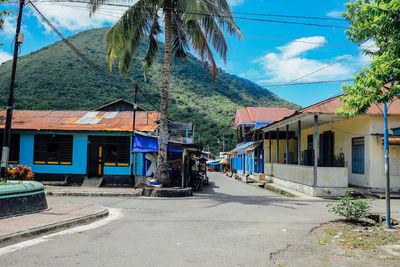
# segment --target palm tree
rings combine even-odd
[[[215,79],[217,72],[217,68],[211,48],[212,47],[226,63],[226,58],[228,47],[222,29],[232,36],[243,38],[239,28],[233,20],[231,10],[226,0],[139,0],[127,9],[117,23],[108,30],[105,35],[105,43],[107,47],[107,60],[111,68],[115,60],[119,59],[118,67],[121,73],[126,74],[130,67],[142,40],[146,39],[148,43],[145,59],[145,68],[150,68],[158,51],[157,36],[162,33],[162,19],[164,23],[165,45],[164,52],[160,111],[159,144],[157,167],[155,176],[161,183],[168,184],[167,142],[168,138],[168,124],[167,117],[171,58],[184,58],[190,50],[195,52],[204,60],[211,64],[213,78]],[[91,0],[89,7],[92,15],[99,7],[114,0]]]

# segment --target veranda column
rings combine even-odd
[[[313,141],[314,149],[314,186],[317,186],[317,177],[318,159],[318,153],[317,148],[318,150],[318,115],[314,115],[314,143]]]
[[[298,124],[298,133],[297,140],[298,138],[297,147],[297,151],[298,151],[297,155],[298,161],[298,165],[302,164],[301,163],[301,122],[299,119]]]
[[[279,163],[279,128],[277,128],[276,134],[277,134],[276,138],[277,142],[276,155],[276,163]]]
[[[272,163],[272,157],[271,153],[272,151],[271,147],[272,143],[271,136],[272,135],[270,131],[269,134],[269,162]]]
[[[284,163],[288,164],[289,152],[289,126],[287,123],[286,128],[286,160],[285,158],[286,162]]]

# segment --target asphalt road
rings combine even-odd
[[[253,186],[247,185],[219,174],[210,173],[210,185],[191,198],[162,199],[97,197],[91,198],[56,198],[55,201],[80,201],[94,203],[119,210],[123,216],[97,228],[54,236],[43,242],[25,247],[22,245],[17,251],[0,255],[0,266],[155,266],[271,266],[270,254],[303,239],[312,228],[333,218],[325,208],[326,202],[285,197]]]

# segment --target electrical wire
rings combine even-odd
[[[347,21],[345,19],[337,18],[320,17],[308,16],[291,15],[263,13],[245,12],[243,12],[231,11],[232,14],[247,15],[254,16],[275,17],[291,18],[302,19],[322,20],[339,21],[343,22]],[[77,0],[32,0],[31,2],[43,3],[44,2],[57,2],[76,3],[84,3],[89,4],[90,2],[89,1]],[[121,4],[113,3],[102,3],[102,5],[105,5],[121,7],[132,7],[132,5]],[[5,3],[20,3],[17,1],[9,1]]]
[[[192,12],[180,10],[174,8],[170,8],[172,10],[183,13],[194,15],[208,16],[212,17],[223,18],[229,18],[241,20],[245,20],[263,22],[288,24],[301,25],[332,28],[340,28],[347,29],[347,26],[335,25],[317,24],[313,23],[299,22],[279,20],[274,20],[254,18],[236,16],[222,15],[213,15],[205,13],[197,12]],[[48,0],[46,1],[34,1],[40,3],[48,2],[55,3],[65,2],[72,3],[80,3],[91,4],[88,1],[74,0],[65,1],[61,0]],[[102,5],[109,6],[125,7],[129,8],[133,5],[116,4],[112,3],[102,3]],[[312,17],[293,16],[291,17],[304,18],[310,18]],[[274,15],[277,16],[285,16],[283,15]],[[263,14],[266,15],[273,15],[271,14]],[[257,15],[262,15],[261,13]],[[284,17],[289,17],[288,15]],[[318,19],[317,17],[313,19]],[[166,8],[162,8],[165,10]]]

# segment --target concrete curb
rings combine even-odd
[[[64,229],[69,228],[73,226],[87,224],[104,217],[108,216],[109,212],[107,208],[103,208],[103,210],[89,215],[86,215],[75,218],[40,226],[31,228],[29,229],[11,233],[2,235],[0,235],[0,246],[9,245],[15,243],[51,232]]]
[[[129,193],[108,192],[77,192],[57,191],[46,191],[46,196],[53,196],[57,197],[62,196],[67,196],[78,197],[82,196],[89,197],[137,197],[142,196],[142,191],[144,190],[138,190],[137,192]]]
[[[269,184],[265,184],[264,187],[265,189],[270,191],[276,193],[283,195],[287,197],[302,197],[298,195],[297,195],[280,188],[275,187]]]

